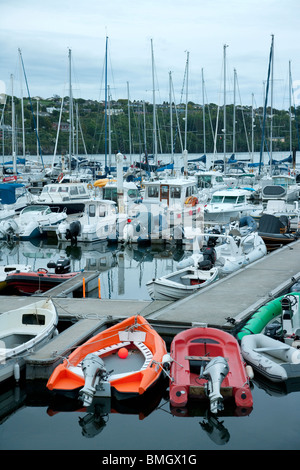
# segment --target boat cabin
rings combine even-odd
[[[145,182],[145,193],[143,201],[144,203],[163,204],[168,206],[169,208],[178,206],[183,207],[184,204],[189,197],[198,197],[198,191],[196,181],[195,179],[171,179],[167,180],[156,180],[158,181]]]
[[[225,188],[226,186],[223,176],[220,172],[214,171],[209,171],[205,172],[198,172],[193,176],[196,178],[197,182],[198,188],[202,189],[206,188],[219,187]]]
[[[239,205],[243,205],[247,204],[247,200],[248,192],[247,190],[233,190],[227,189],[229,190],[221,191],[216,191],[212,196],[211,200],[211,204],[222,204]]]
[[[70,183],[56,183],[45,185],[39,197],[39,202],[47,202],[47,201],[51,202],[58,201],[56,202],[66,201],[74,199],[81,199],[88,198],[89,194],[87,188],[85,184],[76,182]]]

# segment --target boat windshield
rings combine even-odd
[[[294,180],[290,179],[292,180],[282,177],[275,177],[277,178],[273,178],[273,182],[275,185],[279,185],[285,187],[286,187],[292,184],[295,184]]]
[[[41,212],[46,211],[46,213],[51,213],[51,208],[50,210],[49,206],[38,205],[36,206],[29,206],[25,207],[22,211],[22,214],[30,212]]]

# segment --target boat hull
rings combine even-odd
[[[176,335],[172,342],[170,352],[172,361],[170,372],[170,402],[172,407],[185,407],[189,400],[197,400],[207,398],[207,381],[203,376],[202,371],[206,366],[210,359],[218,357],[226,358],[230,372],[221,383],[220,392],[224,399],[233,399],[237,408],[241,409],[240,413],[244,408],[246,415],[253,406],[253,401],[247,376],[244,363],[242,359],[240,349],[237,340],[230,334],[218,329],[203,327],[205,328],[193,328],[184,331]]]
[[[55,333],[58,320],[57,312],[51,300],[46,299],[21,308],[3,313],[0,317],[0,355],[1,359],[0,368],[0,383],[14,377],[19,381],[19,375],[26,365],[25,356],[28,351],[33,351],[39,346],[49,341]]]
[[[170,274],[154,280],[150,281],[146,284],[150,297],[156,300],[179,300],[200,290],[206,287],[218,279],[218,268],[213,268],[210,270],[201,270],[191,267],[187,267]]]
[[[95,380],[94,397],[116,396],[119,400],[141,395],[158,381],[162,372],[160,365],[167,353],[165,343],[161,338],[143,317],[138,315],[127,319],[101,332],[78,348],[54,370],[47,384],[48,389],[66,396],[75,396],[81,393],[86,386],[86,379],[83,371],[84,367],[84,361],[92,354],[102,360],[108,372],[106,378],[99,377]],[[126,349],[128,353],[126,357],[121,359],[121,348]]]
[[[6,290],[9,292],[16,292],[23,295],[31,295],[37,292],[45,292],[55,287],[65,281],[70,279],[74,277],[77,273],[56,274],[40,272],[31,272],[25,273],[19,272],[21,273],[13,273],[8,275],[6,279]]]
[[[244,358],[248,364],[249,364],[262,375],[273,382],[282,382],[291,379],[300,378],[300,350],[262,334],[257,334],[255,335],[248,335],[243,337],[241,343],[241,351]]]

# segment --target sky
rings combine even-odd
[[[275,109],[289,109],[289,61],[293,85],[292,104],[300,105],[300,30],[299,26],[300,0],[84,0],[0,0],[0,93],[28,96],[48,98],[54,95],[69,96],[69,51],[71,51],[71,69],[73,98],[105,100],[105,52],[107,43],[107,82],[111,99],[143,100],[158,103],[169,101],[170,75],[172,82],[172,101],[176,104],[187,100],[202,104],[202,75],[204,79],[204,103],[231,104],[234,100],[234,69],[237,78],[235,100],[236,105],[262,106],[264,102],[272,35],[274,39],[273,83],[273,100],[268,93],[268,105],[272,102]],[[224,62],[226,75],[224,88]]]

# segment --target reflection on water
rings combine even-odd
[[[49,240],[23,241],[10,243],[2,242],[0,246],[0,265],[15,263],[30,265],[34,271],[40,268],[47,268],[47,264],[64,256],[70,258],[71,271],[79,271],[83,269],[89,271],[98,271],[101,285],[101,298],[110,299],[149,300],[150,298],[145,284],[151,279],[176,270],[177,263],[184,257],[184,250],[178,245],[153,245],[142,247],[135,245],[117,245],[100,242],[96,244],[81,244],[75,245],[59,243]],[[99,296],[98,288],[88,296]]]

